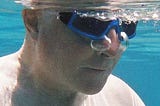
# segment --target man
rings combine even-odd
[[[115,76],[111,74],[112,70],[116,64],[121,55],[125,48],[121,44],[125,39],[125,37],[121,37],[121,31],[118,30],[119,26],[119,20],[115,19],[110,21],[99,21],[101,20],[93,17],[81,17],[78,11],[58,11],[51,8],[44,9],[37,9],[33,10],[27,9],[23,10],[23,15],[24,21],[26,28],[26,35],[24,43],[20,50],[13,54],[7,56],[1,57],[0,62],[0,105],[3,106],[144,106],[144,104],[135,92],[124,82]],[[102,24],[104,24],[106,30],[99,30],[100,28],[103,29]],[[137,25],[135,23],[129,27]],[[129,36],[127,32],[126,30],[127,36]]]

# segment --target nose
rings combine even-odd
[[[107,51],[104,52],[108,52],[106,53],[112,56],[115,56],[118,52],[120,45],[120,39],[119,41],[118,36],[115,30],[113,29],[112,28],[108,34],[108,38],[111,40],[110,49],[109,47]],[[104,42],[105,42],[105,41],[104,40]]]
[[[118,36],[115,30],[116,29],[111,29],[109,33],[107,34],[109,35],[106,35],[105,39],[96,41],[96,39],[94,42],[94,39],[91,43],[91,46],[95,51],[100,52],[104,55],[109,56],[114,56],[118,53],[120,45],[120,39],[119,41]]]

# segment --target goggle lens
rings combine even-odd
[[[128,22],[126,21],[122,21],[122,26],[121,27],[123,32],[125,32],[129,39],[134,37],[136,34],[136,29],[138,21],[134,22],[132,21]]]
[[[97,37],[99,37],[103,34],[106,29],[107,26],[109,25],[110,21],[106,21],[104,22],[94,18],[90,17],[83,17],[77,16],[73,22],[72,25],[74,26],[81,31],[91,35],[93,35]]]
[[[98,40],[105,37],[111,28],[115,28],[118,35],[120,35],[121,32],[125,32],[129,39],[135,36],[136,28],[138,22],[134,22],[132,21],[129,23],[126,22],[128,21],[122,21],[122,25],[119,25],[119,22],[116,23],[116,25],[111,22],[114,20],[108,21],[102,21],[97,19],[93,17],[89,17],[83,16],[78,15],[76,12],[61,12],[59,13],[60,17],[59,17],[61,21],[65,24],[72,30],[84,36],[91,38],[93,40],[97,39]],[[119,37],[120,40],[123,40],[123,38]]]

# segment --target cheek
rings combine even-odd
[[[63,60],[67,62],[68,63],[73,63],[73,64],[77,62],[79,62],[84,59],[90,56],[92,53],[93,52],[91,48],[90,49],[90,44],[87,43],[89,42],[87,42],[81,37],[67,28],[66,26],[63,26],[60,28],[64,30],[62,31],[59,30],[57,33],[58,35],[57,40],[58,38],[57,44],[58,44],[56,48],[56,49],[58,53],[57,55],[59,55],[63,56]]]
[[[80,45],[76,43],[66,43],[68,44],[61,43],[63,44],[59,45],[56,51],[57,52],[56,54],[60,61],[61,60],[62,60],[63,66],[65,69],[74,69],[72,70],[76,69],[77,66],[78,68],[79,63],[80,65],[82,61],[83,61],[90,56],[91,53],[89,52],[91,52],[88,48],[88,46],[80,44]]]
[[[49,34],[44,36],[45,37],[41,38],[41,42],[39,43],[40,45],[40,50],[42,51],[38,51],[41,53],[41,57],[44,58],[45,62],[46,63],[51,65],[54,69],[54,67],[58,67],[58,69],[63,71],[66,70],[66,74],[72,70],[74,71],[82,61],[86,60],[87,58],[91,56],[93,51],[92,50],[90,47],[91,46],[85,43],[82,39],[78,39],[77,35],[74,35],[71,33],[64,34],[64,32],[57,32],[56,35]]]

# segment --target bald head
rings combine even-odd
[[[108,5],[108,2],[112,0],[21,0],[21,4],[27,7],[32,8],[45,8],[52,7],[59,8],[57,7],[62,8],[84,8],[82,9],[92,7],[96,8],[94,7],[99,7],[103,5],[104,6]]]

